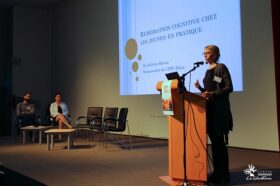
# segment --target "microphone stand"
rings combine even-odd
[[[184,173],[184,177],[183,186],[185,186],[190,185],[187,180],[186,169],[187,165],[186,152],[186,131],[185,133],[186,128],[185,128],[187,124],[185,120],[186,116],[185,115],[185,107],[184,103],[185,97],[185,93],[186,89],[184,85],[185,85],[185,76],[196,70],[200,65],[201,64],[194,64],[194,67],[190,70],[182,75],[178,80],[179,95],[180,94],[182,94],[182,104],[183,108],[182,110],[183,128],[183,147],[183,155]]]

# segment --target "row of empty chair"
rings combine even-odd
[[[109,139],[110,138],[115,140],[116,141],[120,144],[124,146],[123,140],[121,141],[113,135],[111,135],[111,132],[118,133],[122,134],[121,135],[122,140],[123,138],[123,133],[127,128],[129,139],[129,146],[131,150],[132,148],[132,143],[129,126],[127,118],[128,112],[128,108],[122,108],[114,107],[106,107],[103,115],[103,107],[88,107],[87,115],[85,116],[79,116],[74,126],[77,129],[76,134],[78,137],[79,132],[83,130],[89,131],[88,132],[89,136],[93,141],[94,139],[94,135],[97,134],[101,135],[103,137],[103,141],[105,144],[107,149],[108,138]]]

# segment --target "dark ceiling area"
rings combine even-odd
[[[0,9],[4,9],[9,8],[14,6],[31,7],[37,7],[46,8],[63,1],[66,1],[64,0],[0,0]]]

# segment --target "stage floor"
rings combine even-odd
[[[116,185],[121,186],[125,185],[148,186],[163,186],[167,184],[160,180],[158,176],[164,176],[168,174],[168,151],[167,140],[162,140],[138,137],[133,137],[133,150],[129,150],[122,148],[116,144],[109,144],[107,150],[98,142],[91,142],[81,138],[76,141],[74,148],[69,151],[66,149],[67,141],[55,143],[55,149],[48,151],[46,144],[30,143],[23,145],[19,139],[13,141],[7,137],[2,137],[0,140],[0,161],[1,165],[10,169],[47,185],[72,186],[73,185],[107,186]],[[229,148],[231,180],[231,185],[271,185],[280,186],[280,153],[234,148]],[[247,175],[243,172],[251,164],[255,166],[260,175],[265,171],[272,174],[271,180],[246,180]],[[127,137],[124,141],[128,142]]]

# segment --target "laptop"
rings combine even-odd
[[[173,72],[165,74],[168,80],[179,79],[180,77],[178,73],[179,72]]]
[[[165,74],[168,80],[172,80],[176,79],[179,80],[179,87],[181,85],[180,76],[178,73],[179,72],[173,72]],[[184,84],[182,87],[185,92],[186,90],[186,88]]]

